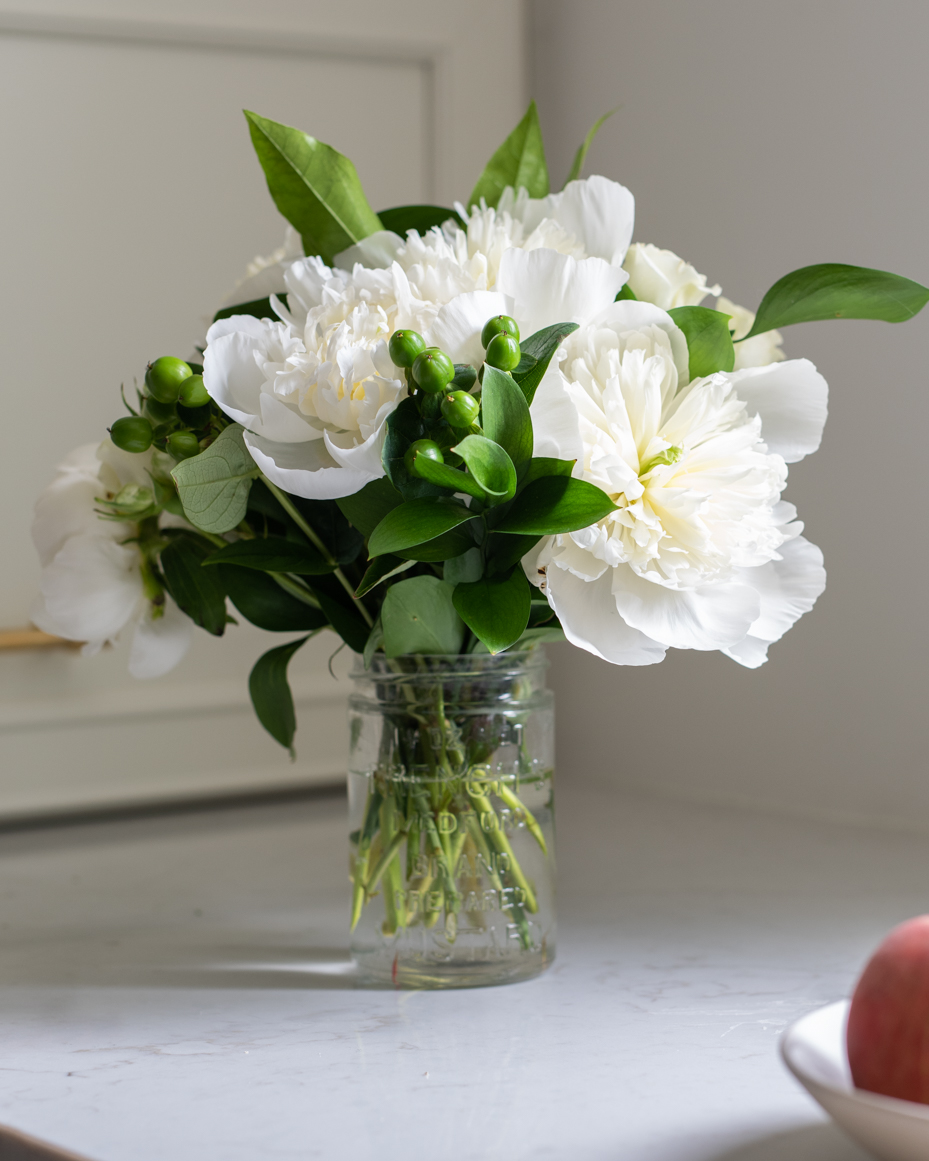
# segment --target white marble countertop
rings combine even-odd
[[[558,961],[544,977],[517,986],[442,993],[354,990],[344,951],[348,896],[343,801],[333,800],[0,835],[0,1121],[98,1161],[249,1161],[321,1158],[387,1161],[435,1156],[452,1161],[857,1161],[865,1156],[838,1134],[783,1069],[775,1051],[782,1028],[801,1013],[846,994],[869,950],[891,924],[928,908],[929,846],[923,838],[629,796],[589,784],[559,788],[560,930]]]

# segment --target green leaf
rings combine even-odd
[[[391,577],[412,567],[416,562],[412,560],[404,560],[392,554],[385,555],[375,558],[368,567],[362,580],[355,591],[355,596],[360,598],[377,586]]]
[[[290,495],[291,501],[305,520],[314,531],[339,565],[350,563],[358,557],[364,546],[364,538],[360,531],[351,525],[335,500],[319,500]]]
[[[507,572],[535,547],[541,538],[539,534],[521,535],[506,535],[498,536],[493,532],[487,539],[487,575],[491,576]]]
[[[400,403],[388,417],[386,424],[386,433],[382,453],[382,463],[389,479],[400,492],[405,500],[409,500],[428,496],[442,496],[442,488],[423,479],[411,476],[404,463],[404,456],[412,443],[427,436],[427,432],[414,398],[409,397]]]
[[[242,426],[233,424],[223,430],[214,442],[203,452],[178,464],[171,473],[175,481],[186,518],[195,526],[210,533],[224,533],[236,527],[245,516],[251,484],[260,472],[245,446]]]
[[[161,554],[160,563],[170,595],[183,612],[197,624],[213,635],[223,635],[227,620],[225,598],[226,594],[220,576],[201,567],[204,560],[212,551],[212,546],[200,538],[189,535],[180,535],[173,538]]]
[[[353,526],[367,538],[377,525],[390,510],[402,503],[403,497],[385,476],[368,483],[359,491],[350,496],[339,498],[336,502],[341,511]]]
[[[398,550],[398,554],[410,560],[429,563],[438,562],[443,562],[461,555],[475,545],[472,536],[458,530],[452,530],[424,543],[402,550]]]
[[[628,282],[617,292],[614,300],[616,302],[628,300],[633,301],[638,301],[638,299]]]
[[[870,319],[892,322],[903,322],[919,313],[929,300],[929,289],[913,281],[888,272],[842,264],[822,264],[805,267],[789,273],[774,284],[764,296],[751,330],[745,338],[797,323],[835,318]]]
[[[704,377],[719,371],[731,371],[734,365],[735,355],[729,324],[730,316],[721,312],[698,306],[685,306],[671,309],[668,313],[684,334],[687,341],[689,358],[689,374],[691,380]]]
[[[220,565],[219,572],[224,587],[237,611],[252,624],[270,632],[295,632],[321,629],[329,622],[320,609],[307,604],[283,589],[271,575],[254,570]]]
[[[485,363],[481,397],[481,424],[485,436],[503,448],[517,469],[531,458],[533,446],[533,432],[528,403],[524,393],[511,376]]]
[[[461,390],[470,391],[477,379],[477,373],[474,367],[469,364],[456,364],[454,366],[455,374],[449,386],[449,390]]]
[[[498,504],[512,498],[516,491],[516,470],[512,459],[500,444],[485,436],[469,435],[451,449],[464,460],[477,483],[487,494],[490,504]],[[514,387],[514,394],[521,400],[528,420],[528,409],[519,391]]]
[[[485,502],[487,498],[487,493],[475,479],[462,471],[445,464],[424,457],[418,460],[417,468],[421,473],[423,478],[432,484],[453,492],[464,492]]]
[[[293,757],[293,740],[296,729],[296,719],[292,694],[287,677],[287,668],[290,660],[297,651],[310,638],[306,636],[282,646],[277,647],[264,654],[252,668],[249,679],[249,691],[254,708],[260,722],[276,741],[290,750]]]
[[[333,572],[337,566],[327,562],[314,546],[278,537],[236,541],[215,552],[204,561],[204,565],[228,564],[262,571],[311,575],[318,575]]]
[[[508,186],[526,188],[532,198],[546,197],[550,190],[550,185],[537,109],[534,100],[522,120],[492,156],[471,195],[468,206],[478,205],[483,196],[488,207],[496,207],[503,190]]]
[[[386,553],[396,553],[433,539],[472,518],[473,514],[460,502],[444,497],[426,498],[408,501],[389,512],[372,533],[368,543],[369,559]]]
[[[316,577],[310,582],[312,590],[332,628],[355,653],[363,653],[370,630],[357,605],[347,603],[350,599],[334,577]]]
[[[336,254],[382,228],[380,220],[368,204],[355,168],[351,161],[330,147],[301,131],[245,111],[253,144],[265,174],[270,192],[279,211],[301,234],[304,250],[308,256],[319,255],[330,266]]]
[[[595,523],[617,509],[609,497],[598,488],[586,481],[560,476],[549,476],[537,480],[531,484],[514,500],[510,509],[495,530],[500,533],[543,536],[565,533],[587,527]]]
[[[237,304],[218,310],[213,317],[213,322],[240,315],[247,315],[259,318],[266,318],[278,321],[278,317],[271,305],[270,296]],[[286,307],[288,297],[286,293],[276,295]]]
[[[521,354],[535,361],[521,372],[522,361],[513,373],[513,378],[531,405],[536,390],[544,375],[555,352],[565,337],[579,328],[577,323],[568,322],[551,325],[537,332],[520,342]]]
[[[449,559],[445,562],[443,570],[443,579],[452,585],[477,581],[481,578],[483,567],[480,550],[476,547],[472,547],[461,556]]]
[[[451,218],[462,228],[464,224],[459,214],[453,209],[430,205],[407,205],[379,211],[378,215],[383,229],[392,231],[404,238],[409,230],[415,230],[422,235],[432,228],[443,224]]]
[[[460,617],[491,653],[498,653],[510,647],[522,636],[528,624],[531,602],[530,586],[521,568],[517,566],[508,574],[457,585],[453,594],[454,605]]]
[[[572,181],[579,180],[587,153],[602,125],[613,115],[618,111],[619,106],[601,116],[592,126],[581,145],[578,149],[564,185]]]
[[[453,587],[435,577],[419,576],[397,582],[388,588],[381,611],[381,617],[384,633],[384,650],[388,658],[416,653],[433,654],[455,654],[459,652],[464,634],[464,626],[455,609],[452,598]]]
[[[519,483],[519,491],[523,490],[534,480],[548,476],[559,476],[568,477],[572,474],[576,461],[545,457],[533,457],[530,462],[526,471]]]

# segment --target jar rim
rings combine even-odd
[[[367,666],[360,655],[355,656],[351,677],[354,681],[376,680],[380,682],[413,679],[479,677],[511,675],[515,677],[523,673],[548,667],[549,662],[544,650],[535,647],[524,650],[503,652],[496,654],[482,653],[460,654],[407,654],[391,658],[376,653]]]

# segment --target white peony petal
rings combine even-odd
[[[358,243],[335,255],[332,265],[351,273],[356,264],[369,268],[387,269],[392,265],[400,248],[404,245],[404,239],[392,231],[382,230],[368,236]]]
[[[227,333],[217,329],[222,324],[213,324],[207,335],[208,344],[204,356],[204,384],[210,396],[229,417],[245,426],[256,426],[260,409],[260,397],[264,376],[253,357],[256,344],[254,337],[243,331]],[[239,319],[221,320],[230,323]]]
[[[751,636],[746,636],[743,640],[720,651],[746,668],[753,669],[758,668],[768,660],[767,654],[770,642]]]
[[[510,247],[503,255],[496,286],[498,291],[506,295],[510,313],[517,319],[523,335],[528,336],[541,328],[561,322],[586,323],[610,304],[627,279],[625,271],[599,258],[576,259],[549,249],[524,250]]]
[[[244,438],[250,454],[264,474],[275,484],[291,494],[311,499],[333,499],[354,494],[372,480],[384,475],[382,469],[375,474],[369,470],[344,468],[335,462],[323,439],[300,444],[273,442],[246,430]]]
[[[193,623],[183,614],[170,597],[166,597],[162,616],[154,620],[151,614],[151,605],[146,601],[146,610],[137,625],[133,636],[128,667],[131,676],[141,679],[156,678],[170,671],[180,662],[189,647],[192,635]]]
[[[373,478],[379,478],[384,475],[381,454],[386,433],[386,419],[395,409],[395,405],[388,405],[382,411],[381,421],[377,429],[363,442],[356,443],[350,435],[325,432],[324,437],[327,449],[335,462],[344,468],[368,473]]]
[[[301,443],[322,438],[323,431],[308,423],[306,418],[269,393],[263,391],[259,397],[260,411],[260,422],[253,425],[254,429],[267,439],[281,443]]]
[[[489,291],[476,291],[459,295],[440,309],[426,337],[428,343],[441,347],[456,363],[468,363],[478,367],[484,361],[484,349],[480,340],[481,331],[488,319],[497,314],[506,313],[507,305],[502,294]]]
[[[31,529],[33,542],[38,552],[43,567],[49,565],[68,539],[76,535],[112,530],[112,536],[124,536],[123,526],[114,523],[106,524],[94,512],[96,499],[104,489],[96,476],[83,476],[75,471],[60,476],[47,487],[37,501]]]
[[[689,352],[685,335],[665,310],[650,303],[627,300],[612,303],[591,321],[591,327],[604,326],[614,328],[618,333],[650,326],[656,326],[664,330],[669,336],[672,355],[678,374],[679,388],[689,384]]]
[[[809,360],[799,359],[731,372],[726,376],[736,387],[738,395],[748,406],[750,415],[759,414],[762,420],[762,436],[770,451],[782,456],[787,463],[797,462],[818,449],[827,415],[828,389],[826,381]]]
[[[741,578],[758,592],[760,599],[760,613],[749,629],[749,635],[768,642],[778,641],[803,614],[811,610],[825,588],[826,574],[821,550],[801,535],[784,543],[779,550],[781,560],[773,560],[760,567],[741,570]]]
[[[533,456],[573,460],[578,460],[583,457],[584,447],[579,425],[578,412],[565,387],[563,378],[553,359],[536,390],[530,410],[534,439]]]
[[[70,538],[42,573],[40,579],[41,604],[34,610],[33,620],[41,629],[72,640],[90,642],[103,642],[114,639],[136,613],[143,593],[138,551],[133,545],[123,545],[106,535],[78,535]]]
[[[152,450],[140,454],[127,452],[117,447],[108,437],[97,447],[96,456],[98,463],[111,470],[115,475],[121,486],[131,483],[150,488],[152,483],[149,473],[152,460]],[[103,479],[108,479],[105,469],[101,474]]]
[[[522,219],[529,233],[546,218],[552,218],[581,242],[589,256],[602,258],[612,264],[621,264],[631,240],[634,225],[635,201],[630,191],[615,181],[597,175],[584,180],[570,182],[561,192],[539,199],[529,199],[522,213]]]
[[[760,597],[755,589],[744,583],[718,583],[683,589],[674,589],[644,579],[627,566],[613,569],[613,593],[621,616],[632,626],[668,647],[685,649],[716,650],[734,644],[744,638],[760,611]]]
[[[569,572],[550,565],[547,570],[547,592],[549,601],[558,616],[568,640],[575,645],[613,664],[646,665],[661,662],[666,652],[665,647],[628,625],[620,615],[610,589],[610,572],[593,582],[583,581]]]

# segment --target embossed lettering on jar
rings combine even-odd
[[[351,749],[349,765],[350,869],[352,884],[352,954],[363,982],[430,988],[473,986],[519,981],[540,974],[555,957],[555,917],[553,801],[553,698],[545,686],[546,657],[539,650],[497,655],[375,657],[369,670],[358,660],[353,677],[356,687],[350,703]]]

